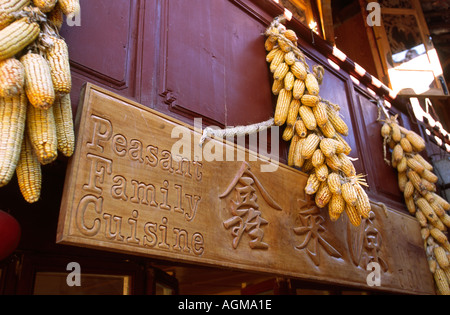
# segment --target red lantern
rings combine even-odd
[[[0,210],[0,261],[6,258],[13,253],[19,244],[20,239],[21,235],[21,229],[19,224],[16,219],[7,213]]]

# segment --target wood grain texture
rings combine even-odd
[[[368,288],[366,280],[372,270],[367,271],[367,264],[377,262],[381,269],[381,286],[375,289],[393,292],[421,294],[434,294],[434,289],[422,244],[419,225],[413,218],[373,204],[371,217],[356,230],[344,218],[334,224],[329,220],[326,210],[321,210],[303,193],[307,178],[305,174],[280,164],[275,172],[263,172],[261,166],[269,164],[261,156],[230,143],[209,139],[200,151],[198,145],[201,133],[190,126],[88,83],[85,89],[77,119],[77,150],[68,167],[57,234],[58,243],[209,266],[224,267],[244,271],[259,272],[299,279]],[[224,161],[209,158],[208,151],[214,149],[232,155],[246,157],[242,160]],[[172,150],[184,139],[183,151]],[[183,153],[184,160],[177,161],[175,152]]]

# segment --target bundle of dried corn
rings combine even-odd
[[[416,217],[422,228],[422,235],[431,270],[434,276],[438,292],[444,295],[450,295],[450,245],[446,230],[450,227],[450,217],[447,212],[450,208],[450,204],[436,193],[436,185],[438,178],[433,172],[433,166],[420,154],[425,148],[425,140],[416,133],[400,126],[396,116],[382,120],[381,134],[384,140],[386,153],[389,148],[392,156],[390,161],[385,157],[386,162],[392,165],[398,172],[398,180],[399,188],[403,192],[406,205],[409,212]]]
[[[1,106],[0,151],[0,187],[7,185],[16,171],[20,189],[25,200],[30,203],[36,202],[40,199],[41,183],[41,166],[54,162],[58,156],[58,151],[69,158],[73,154],[75,143],[72,110],[69,94],[72,86],[68,48],[64,40],[59,34],[64,15],[78,14],[80,10],[79,0],[0,0],[0,102]]]
[[[351,148],[344,138],[349,135],[349,128],[340,115],[340,107],[326,100],[322,99],[319,95],[324,73],[323,67],[315,66],[311,72],[303,54],[297,46],[298,39],[294,31],[286,28],[282,23],[284,17],[277,17],[267,30],[265,46],[268,53],[266,60],[270,65],[270,70],[273,75],[273,84],[272,93],[278,97],[275,111],[274,122],[276,126],[285,126],[282,140],[290,142],[288,166],[297,167],[309,175],[305,193],[315,197],[315,201],[318,207],[323,208],[328,207],[330,219],[336,222],[345,211],[352,225],[359,226],[364,218],[368,218],[371,210],[369,198],[362,186],[367,186],[362,175],[357,175],[353,162],[349,156]]]

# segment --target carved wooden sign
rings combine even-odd
[[[97,87],[89,84],[85,87],[77,118],[77,147],[68,167],[57,234],[57,243],[80,246],[187,263],[230,268],[240,270],[269,273],[274,275],[365,288],[425,294],[435,292],[422,245],[419,226],[414,219],[391,210],[385,210],[374,204],[372,216],[356,229],[343,219],[336,223],[331,223],[325,209],[320,209],[303,193],[307,175],[284,165],[277,165],[276,172],[262,172],[262,166],[272,163],[254,153],[228,142],[211,139],[200,149],[199,142],[202,135],[199,130]],[[207,160],[200,158],[202,151],[213,148],[245,158],[232,161]],[[174,154],[174,147],[178,147],[180,155]]]

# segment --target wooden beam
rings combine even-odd
[[[319,9],[319,12],[321,20],[322,30],[324,35],[324,39],[330,43],[334,45],[335,43],[335,38],[333,18],[331,2],[331,0],[317,0],[317,5]]]

